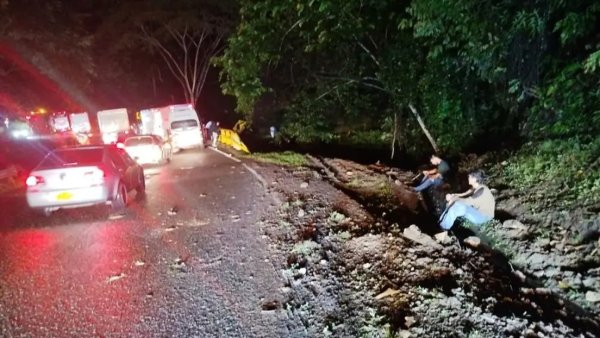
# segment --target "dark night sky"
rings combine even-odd
[[[9,113],[26,113],[41,106],[56,111],[85,110],[90,111],[120,107],[126,107],[133,110],[185,102],[182,90],[179,84],[172,76],[158,55],[143,51],[132,50],[129,55],[122,55],[125,61],[120,64],[128,65],[118,77],[113,74],[108,75],[106,63],[116,56],[106,53],[102,53],[105,46],[103,41],[87,52],[95,66],[95,77],[78,70],[86,68],[77,57],[47,51],[31,41],[0,39],[0,112]],[[226,124],[233,123],[238,119],[233,113],[234,104],[233,98],[224,96],[220,90],[218,80],[218,69],[211,69],[197,106],[201,118],[219,120]],[[94,8],[80,4],[69,9],[86,14],[83,26],[87,34],[94,34],[107,8]],[[32,54],[42,54],[47,60],[48,67],[41,66],[32,61],[36,56]],[[73,48],[70,41],[63,41],[62,45],[52,46],[59,50]],[[107,0],[98,3],[110,5],[113,1]],[[22,13],[17,12],[12,18],[18,18]]]

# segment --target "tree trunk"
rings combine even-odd
[[[395,147],[397,138],[398,128],[398,112],[394,113],[394,117],[393,134],[393,138],[391,144],[391,155],[390,159],[394,159],[395,151]]]
[[[412,104],[409,104],[409,107],[412,112],[416,118],[422,130],[428,139],[436,153],[439,153],[439,149],[434,139],[426,127],[422,119]]]

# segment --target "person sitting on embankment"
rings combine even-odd
[[[458,217],[463,217],[475,224],[480,225],[494,218],[495,203],[495,199],[490,190],[487,186],[483,184],[483,175],[482,171],[479,170],[469,173],[468,180],[471,188],[465,192],[460,194],[447,194],[446,199],[448,203],[446,209],[442,214],[440,218],[440,226],[445,230],[450,230]]]
[[[422,171],[423,178],[419,185],[413,189],[416,192],[420,192],[425,190],[430,187],[439,185],[443,182],[444,176],[449,172],[450,168],[447,162],[443,160],[437,155],[432,155],[430,160],[432,164],[436,166],[435,168],[428,170]]]

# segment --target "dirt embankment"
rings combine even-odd
[[[548,288],[527,265],[515,266],[501,254],[472,239],[462,242],[465,236],[438,237],[440,243],[427,235],[437,232],[434,225],[435,217],[423,208],[440,209],[438,204],[421,200],[405,183],[412,178],[412,173],[401,172],[379,166],[362,166],[346,160],[314,160],[310,167],[284,167],[259,163],[251,164],[265,179],[269,191],[281,204],[278,214],[266,217],[262,224],[265,234],[271,238],[275,252],[281,255],[280,267],[287,284],[283,287],[286,297],[281,305],[292,319],[303,324],[309,336],[418,337],[497,337],[516,336],[539,337],[594,337],[599,327],[594,301],[587,306],[570,301],[565,289]],[[494,227],[502,227],[509,233],[516,229],[495,222],[480,235],[493,234]]]

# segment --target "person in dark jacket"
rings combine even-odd
[[[210,132],[212,145],[216,149],[217,145],[220,129],[220,124],[217,120],[217,122],[213,122],[211,121],[208,126],[209,134]]]
[[[427,189],[432,186],[440,185],[443,181],[445,175],[447,175],[450,170],[448,163],[436,155],[432,155],[430,159],[431,163],[436,167],[432,169],[422,171],[423,178],[418,186],[414,188],[414,191],[421,192]]]

